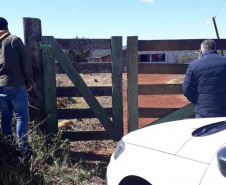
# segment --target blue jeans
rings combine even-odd
[[[18,140],[19,140],[19,146],[27,147],[28,146],[27,137],[27,133],[28,129],[27,124],[29,119],[29,115],[28,100],[26,89],[25,87],[0,87],[0,106],[2,110],[2,120],[1,122],[2,132],[6,135],[13,139],[12,133],[12,129],[11,124],[13,116],[13,111],[16,115],[17,119],[16,131]]]
[[[196,113],[195,116],[197,118],[204,118],[202,116]]]

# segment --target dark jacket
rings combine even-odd
[[[21,39],[18,37],[11,35],[9,35],[1,40],[0,41],[0,87],[7,86],[22,86],[27,85],[32,83],[33,79],[32,71],[32,67],[30,59],[25,47]]]
[[[217,55],[216,51],[206,51],[199,60],[196,61],[189,64],[188,68],[186,72],[185,79],[182,85],[184,93],[188,100],[192,102],[195,106],[195,112],[204,117],[218,117],[226,116],[226,57]]]

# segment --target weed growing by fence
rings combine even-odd
[[[30,159],[22,158],[24,159],[19,158],[19,151],[17,143],[15,143],[8,141],[4,134],[0,133],[0,148],[1,146],[0,155],[0,185],[29,185],[58,184],[62,185],[67,184],[89,184],[87,179],[92,176],[99,174],[99,170],[97,164],[91,168],[84,166],[85,161],[81,159],[77,158],[72,158],[70,151],[69,144],[67,140],[60,140],[61,133],[57,134],[54,139],[53,138],[49,144],[46,143],[47,138],[39,128],[39,126],[33,124],[35,123],[30,123],[29,127],[29,142],[34,154]]]

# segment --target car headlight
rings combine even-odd
[[[120,140],[118,143],[118,144],[114,153],[114,159],[116,160],[122,153],[125,149],[125,144],[123,140]]]

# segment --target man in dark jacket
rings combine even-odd
[[[13,139],[12,132],[11,123],[13,115],[13,111],[16,115],[17,119],[17,124],[16,128],[17,136],[19,141],[19,145],[21,148],[28,147],[27,136],[27,125],[29,118],[28,100],[27,93],[31,90],[32,86],[33,77],[32,72],[32,66],[27,52],[23,43],[21,39],[16,36],[11,35],[8,30],[8,24],[5,18],[0,17],[0,106],[2,110],[2,119],[1,124],[3,133],[11,139]]]
[[[201,43],[201,47],[200,52],[202,55],[200,59],[189,64],[188,68],[186,72],[185,79],[182,85],[184,94],[190,102],[191,101],[195,106],[196,118],[209,117],[221,117],[226,116],[226,57],[222,56],[218,56],[216,49],[216,45],[215,41],[211,40],[206,40]]]

